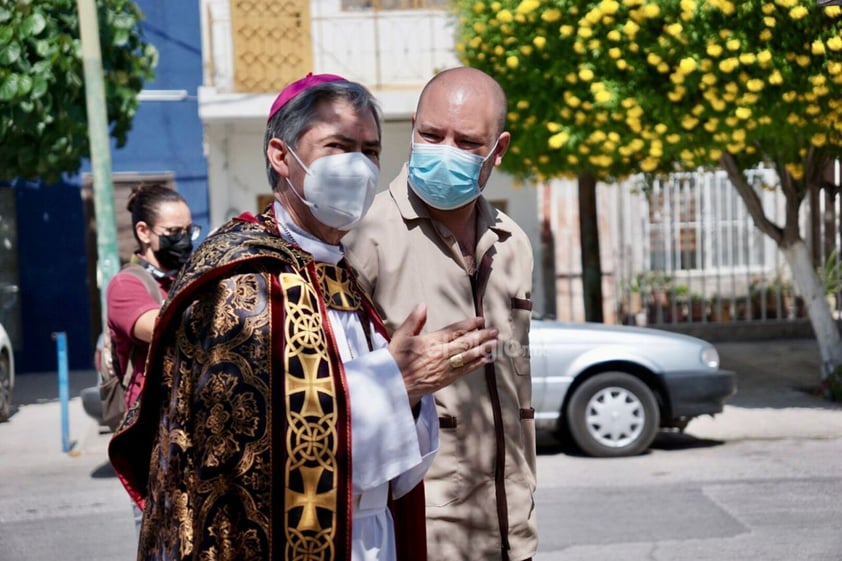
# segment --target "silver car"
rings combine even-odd
[[[530,335],[530,357],[536,428],[564,438],[569,437],[582,452],[590,456],[611,457],[635,455],[647,450],[661,427],[683,430],[693,417],[722,412],[724,401],[736,392],[735,373],[719,369],[719,357],[715,347],[699,338],[648,328],[533,320]]]
[[[6,421],[10,417],[12,408],[12,399],[15,379],[14,368],[14,359],[11,341],[2,325],[0,325],[0,422]]]

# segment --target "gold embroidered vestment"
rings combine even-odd
[[[234,219],[204,241],[175,283],[160,316],[150,351],[143,397],[114,436],[109,451],[113,465],[132,496],[146,503],[138,559],[222,561],[272,560],[321,561],[350,559],[351,483],[350,423],[348,397],[338,353],[329,334],[326,303],[341,309],[364,308],[371,318],[377,316],[348,269],[316,266],[309,256],[277,237],[271,213],[252,221]]]

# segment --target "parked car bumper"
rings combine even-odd
[[[720,413],[723,409],[725,400],[736,392],[736,377],[734,372],[726,370],[720,370],[716,372],[698,371],[672,372],[669,377],[664,377],[663,382],[670,397],[672,419],[690,418],[702,415]]]

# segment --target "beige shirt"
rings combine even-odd
[[[428,527],[428,559],[438,561],[501,560],[501,520],[508,526],[509,560],[518,561],[532,557],[537,549],[537,528],[533,497],[536,477],[535,436],[531,405],[531,385],[528,346],[533,255],[528,238],[512,220],[480,197],[477,215],[477,246],[475,256],[479,276],[490,263],[489,273],[481,299],[482,315],[500,332],[491,387],[485,368],[472,372],[435,394],[441,428],[439,452],[425,478]],[[405,168],[386,192],[379,194],[363,222],[343,239],[348,260],[359,271],[361,283],[371,294],[389,330],[393,331],[419,302],[428,304],[428,319],[424,330],[431,331],[475,315],[474,289],[455,236],[441,224],[432,220],[422,202],[408,189]],[[505,467],[499,481],[495,481],[496,466],[502,461]],[[505,489],[505,499],[497,501],[497,486]]]

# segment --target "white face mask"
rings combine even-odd
[[[349,230],[355,227],[371,206],[376,190],[379,173],[377,166],[361,152],[348,152],[324,156],[312,162],[308,169],[290,147],[290,152],[306,173],[303,188],[305,198],[301,197],[287,177],[286,180],[292,190],[302,203],[309,207],[314,217],[325,226],[340,230]]]

